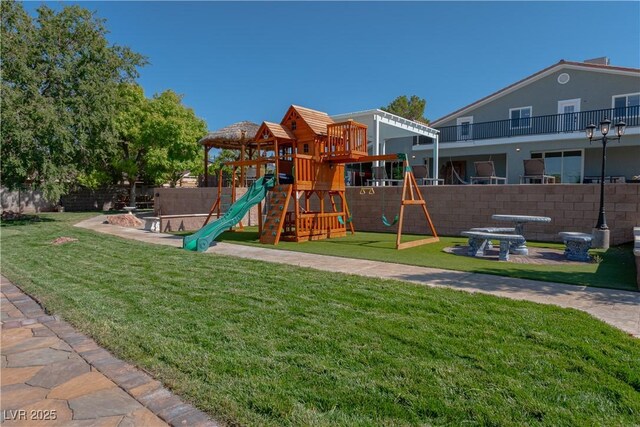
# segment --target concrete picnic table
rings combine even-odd
[[[524,224],[532,222],[541,223],[550,223],[552,218],[539,216],[518,215],[496,214],[492,215],[492,219],[498,221],[504,221],[513,223],[515,228],[515,234],[524,236]],[[515,244],[511,247],[510,252],[517,255],[528,255],[528,249],[526,246],[526,239],[525,242],[521,244]]]

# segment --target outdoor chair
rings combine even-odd
[[[417,166],[412,166],[413,174],[418,184],[420,185],[435,184],[433,182],[444,183],[444,179],[432,178],[429,177],[429,167],[426,165],[419,165]]]
[[[475,168],[475,176],[470,177],[471,184],[483,182],[490,184],[499,184],[501,181],[506,184],[507,177],[500,177],[496,176],[495,169],[493,161],[482,161],[478,162],[474,162]]]
[[[541,183],[545,184],[550,183],[555,183],[555,177],[550,175],[545,175],[545,166],[544,159],[540,158],[534,159],[527,159],[523,160],[524,166],[524,175],[520,176],[520,184],[526,183],[527,181],[530,183]]]
[[[385,185],[385,183],[388,179],[387,173],[386,172],[386,168],[383,166],[377,166],[372,168],[372,179],[368,181],[368,185],[377,185],[375,184]]]

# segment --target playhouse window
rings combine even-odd
[[[292,121],[291,124],[291,130],[296,130],[297,128],[297,126],[296,121]]]
[[[309,153],[309,144],[304,144],[303,147],[303,153]]]

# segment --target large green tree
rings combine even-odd
[[[4,0],[0,2],[1,18],[1,36],[0,65],[2,69],[1,89],[2,185],[13,189],[28,182],[42,191],[47,199],[56,200],[82,177],[92,176],[97,171],[104,171],[111,162],[116,140],[113,124],[117,114],[118,86],[123,82],[132,82],[137,76],[137,67],[144,65],[145,58],[125,47],[110,44],[106,38],[107,31],[103,21],[88,10],[78,6],[66,6],[59,13],[44,5],[39,7],[35,19],[28,15],[20,3]]]
[[[164,91],[150,99],[146,98],[141,86],[123,83],[120,88],[120,112],[116,121],[116,126],[118,133],[118,151],[112,164],[114,170],[119,171],[129,184],[130,204],[136,199],[136,181],[142,181],[155,184],[168,182],[173,186],[187,172],[201,172],[203,167],[200,160],[201,148],[197,142],[206,132],[206,123],[196,116],[193,110],[183,105],[181,96],[170,90]]]
[[[408,119],[418,121],[426,124],[430,123],[428,119],[424,117],[424,112],[426,105],[426,100],[414,95],[409,98],[405,95],[402,95],[393,100],[387,107],[381,107],[381,109]]]

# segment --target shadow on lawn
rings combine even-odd
[[[46,217],[41,217],[37,215],[21,215],[15,218],[9,219],[3,219],[0,224],[0,227],[4,228],[31,225],[39,223],[48,222],[55,222],[58,220]]]

